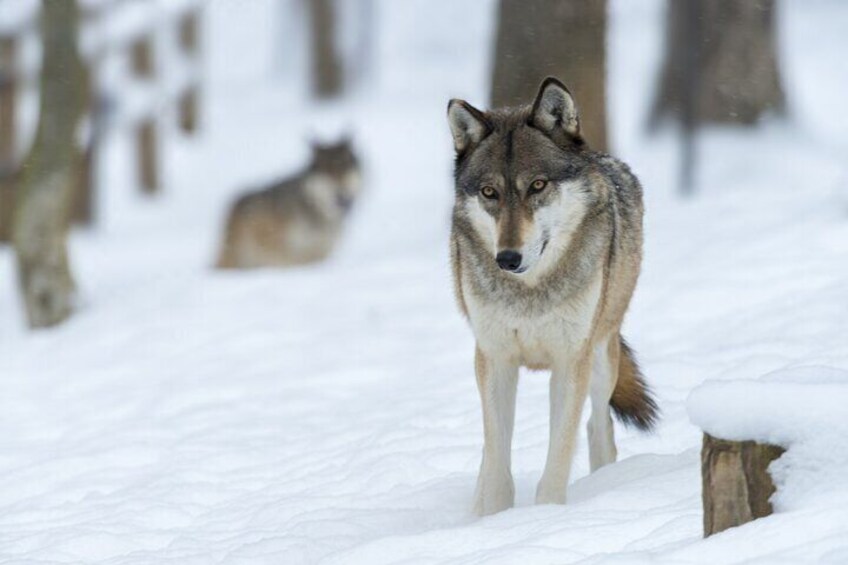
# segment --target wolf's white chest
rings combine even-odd
[[[580,296],[554,304],[542,315],[524,315],[516,304],[507,304],[495,299],[476,296],[472,293],[465,298],[472,328],[479,345],[489,355],[502,355],[519,364],[538,367],[548,367],[573,355],[589,336],[600,296],[601,280],[599,276]]]

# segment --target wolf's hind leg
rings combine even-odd
[[[482,461],[475,494],[474,510],[479,516],[492,514],[511,507],[514,503],[514,485],[511,473],[511,443],[513,430],[518,373],[517,365],[487,356],[478,348],[476,352],[475,363],[477,382],[482,404],[484,431],[484,444]]]
[[[614,428],[611,416],[610,401],[617,382],[620,351],[620,341],[617,334],[597,343],[593,352],[592,378],[590,388],[592,411],[587,427],[589,443],[590,468],[593,472],[603,466],[615,462],[617,453],[614,436]]]
[[[556,503],[560,504],[565,503],[568,480],[583,406],[587,396],[591,367],[590,351],[583,351],[577,356],[576,361],[563,366],[554,366],[550,383],[550,432],[549,447],[546,465],[536,491],[536,504]]]

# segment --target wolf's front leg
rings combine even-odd
[[[545,469],[537,488],[536,504],[565,503],[567,486],[577,435],[583,405],[587,396],[591,365],[589,357],[584,352],[579,355],[576,361],[555,365],[552,372],[550,384],[550,434],[548,454]]]
[[[484,430],[484,444],[482,461],[476,489],[474,509],[478,515],[492,514],[511,507],[514,502],[514,486],[510,468],[511,462],[511,443],[513,429],[518,372],[518,366],[505,359],[483,353],[478,346],[475,357],[476,377],[482,405]]]

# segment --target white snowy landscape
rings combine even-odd
[[[269,0],[211,0],[205,11],[204,109],[201,135],[189,140],[172,131],[165,141],[165,188],[160,198],[142,198],[133,183],[125,134],[112,133],[101,167],[102,189],[97,226],[72,233],[72,262],[80,292],[78,311],[57,329],[29,331],[19,301],[12,249],[0,246],[0,562],[19,564],[96,563],[100,564],[659,563],[848,563],[848,1],[796,0],[779,2],[780,55],[789,113],[752,129],[710,129],[698,138],[697,193],[681,199],[677,185],[679,144],[675,130],[645,131],[661,61],[664,3],[657,0],[611,1],[608,87],[612,152],[631,165],[645,191],[645,264],[623,329],[657,395],[663,418],[653,435],[616,426],[619,461],[590,475],[583,427],[566,506],[534,506],[533,494],[544,464],[548,438],[548,375],[524,371],[520,381],[513,452],[516,507],[481,519],[470,511],[483,439],[480,406],[473,371],[474,338],[454,304],[448,257],[453,151],[445,115],[447,99],[459,96],[482,108],[487,104],[495,5],[491,0],[380,0],[373,82],[342,103],[316,107],[281,69],[280,3]],[[330,138],[350,130],[365,163],[365,186],[342,245],[325,264],[288,270],[222,273],[212,269],[227,207],[238,192],[304,166],[309,135]],[[703,540],[700,453],[703,430],[727,439],[780,443],[788,452],[770,467],[777,485],[772,515]]]

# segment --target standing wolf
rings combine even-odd
[[[340,237],[346,216],[360,191],[361,178],[359,162],[348,139],[326,145],[314,143],[312,147],[312,161],[304,171],[260,190],[243,195],[233,205],[228,218],[217,267],[225,269],[290,266],[318,261],[327,257]]]
[[[484,449],[475,497],[475,511],[482,516],[506,509],[514,503],[514,487],[510,467],[515,403],[519,366],[550,370],[550,439],[546,466],[536,492],[536,503],[563,503],[582,409],[588,394],[593,408],[588,427],[591,470],[615,461],[616,454],[610,408],[625,422],[647,431],[654,423],[659,412],[629,348],[619,332],[639,274],[642,252],[642,197],[640,184],[625,164],[610,156],[591,151],[582,139],[576,105],[566,87],[553,77],[544,80],[532,105],[482,112],[461,100],[450,100],[447,113],[456,150],[455,201],[452,222],[451,250],[455,289],[459,306],[470,323],[477,342],[475,369],[483,409]]]

